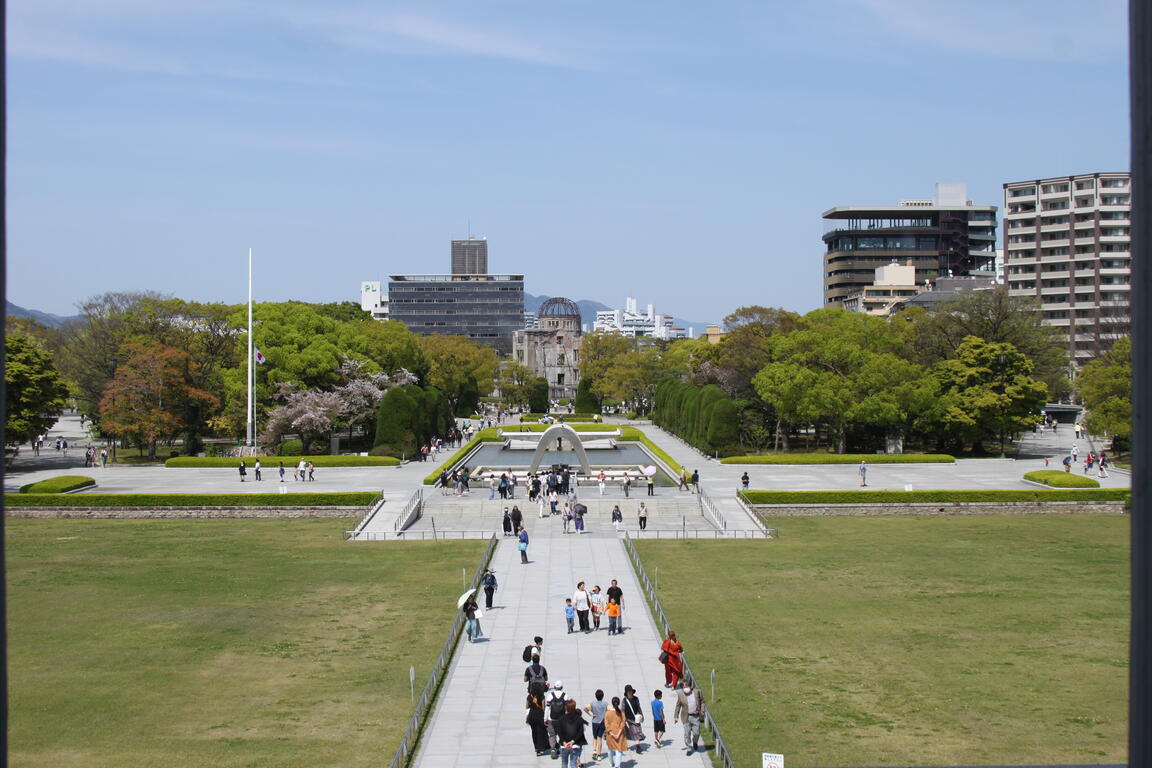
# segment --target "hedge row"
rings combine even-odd
[[[96,484],[93,478],[85,476],[64,475],[43,480],[22,486],[19,491],[22,494],[32,493],[37,494],[57,494],[66,493],[80,488],[92,486]]]
[[[314,456],[302,456],[225,457],[174,457],[165,462],[165,467],[188,468],[237,468],[242,460],[251,468],[258,457],[261,461],[263,470],[270,471],[278,467],[278,463],[283,462],[286,468],[296,467],[301,459],[318,467],[397,466],[401,463],[400,459],[388,456],[330,455],[318,455]]]
[[[497,436],[498,428],[493,427],[480,430],[452,456],[446,459],[432,472],[422,480],[424,485],[434,485],[438,480],[441,472],[445,466],[451,467],[459,461],[477,445],[482,442],[502,442],[505,438]]]
[[[955,463],[954,456],[943,454],[840,454],[818,453],[795,453],[788,454],[733,456],[721,459],[721,464],[760,464],[783,465],[826,464],[857,464],[862,461],[871,464],[953,463]]]
[[[368,506],[374,503],[378,496],[376,492],[345,492],[341,493],[285,493],[227,494],[88,494],[68,495],[46,494],[6,494],[5,501],[6,506],[115,507],[302,507],[325,506]]]
[[[1040,470],[1027,473],[1022,477],[1026,480],[1056,488],[1099,488],[1100,484],[1094,479],[1058,470]]]
[[[756,505],[834,504],[980,502],[1094,501],[1125,501],[1129,493],[1126,489],[1049,490],[1041,489],[1010,490],[999,490],[843,491],[768,491],[764,490],[744,491],[739,494],[746,502]]]
[[[673,379],[665,379],[657,385],[655,393],[655,407],[651,416],[653,422],[676,435],[706,454],[717,455],[728,455],[740,452],[738,409],[734,401],[715,385],[699,387]]]

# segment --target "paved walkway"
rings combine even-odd
[[[676,699],[664,688],[663,667],[657,660],[662,639],[650,616],[622,543],[615,538],[615,532],[563,535],[552,520],[530,520],[529,565],[523,565],[513,540],[502,541],[492,561],[500,584],[493,609],[480,620],[485,636],[479,643],[461,643],[416,756],[415,765],[424,768],[470,765],[517,766],[556,766],[547,756],[536,757],[525,717],[526,688],[521,650],[538,634],[544,638],[543,662],[551,681],[563,681],[565,694],[585,706],[593,700],[596,689],[604,689],[606,701],[622,693],[625,684],[632,684],[644,705],[646,742],[638,760],[634,747],[626,754],[624,766],[708,766],[706,751],[689,757],[682,747],[682,728],[670,723],[664,749],[653,748],[649,703],[656,688],[663,690],[670,718]],[[624,592],[625,634],[608,637],[606,618],[599,633],[568,635],[563,614],[564,600],[572,595],[579,580],[606,589],[614,577]],[[582,763],[592,760],[591,727],[587,728],[588,745],[583,752]]]

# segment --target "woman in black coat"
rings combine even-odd
[[[533,694],[529,694],[526,703],[527,710],[526,723],[530,725],[534,749],[538,757],[549,753],[550,749],[544,715],[544,705],[540,698]]]

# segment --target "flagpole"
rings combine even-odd
[[[252,448],[255,443],[255,416],[253,395],[254,381],[253,354],[252,283],[252,249],[249,247],[248,258],[248,359],[247,402],[247,445]]]

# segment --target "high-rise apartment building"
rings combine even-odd
[[[1128,172],[1086,174],[1008,183],[1003,186],[1005,211],[1004,245],[1009,295],[1037,297],[1045,323],[1067,330],[1070,358],[1081,364],[1107,351],[1115,340],[1129,332],[1131,250],[1131,193]]]
[[[486,238],[478,239],[470,236],[467,240],[451,240],[451,274],[456,275],[482,275],[488,273],[488,246]]]
[[[905,200],[894,206],[852,206],[836,207],[825,212],[823,298],[826,305],[840,305],[848,296],[863,293],[865,288],[872,286],[876,270],[894,262],[913,266],[916,285],[922,285],[939,277],[995,274],[997,206],[974,206],[967,198],[966,183],[937,183],[934,198],[924,200]]]

